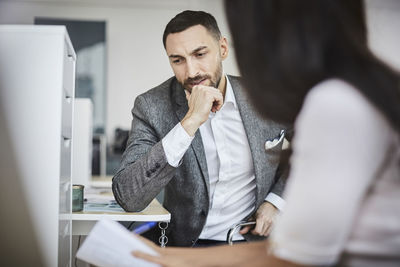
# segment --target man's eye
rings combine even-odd
[[[202,57],[207,53],[197,53],[197,57]]]
[[[175,59],[177,60],[173,60],[174,65],[175,64],[178,64],[182,61],[179,59]]]

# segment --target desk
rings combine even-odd
[[[90,212],[85,210],[78,212],[72,212],[71,218],[72,220],[72,231],[73,239],[72,244],[73,258],[76,266],[76,252],[79,247],[81,238],[80,236],[87,236],[99,219],[106,219],[123,222],[125,221],[130,222],[144,222],[149,221],[166,222],[170,222],[171,215],[155,198],[145,209],[139,212]],[[94,198],[99,198],[110,201],[108,200],[114,199],[110,188],[106,188],[103,192],[91,193],[89,188],[89,190],[85,189],[85,197],[89,199]],[[161,231],[161,235],[159,241],[161,246],[165,246],[169,240],[165,235],[166,224]],[[79,261],[79,266],[89,266],[87,263],[83,264]]]
[[[118,221],[128,221],[143,222],[147,221],[168,222],[170,221],[171,215],[155,198],[145,209],[140,212],[114,212],[110,213],[104,212],[86,212],[85,210],[80,212],[72,212],[72,234],[75,235],[88,235],[88,234],[98,220],[103,219],[108,219]]]

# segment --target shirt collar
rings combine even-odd
[[[237,107],[237,105],[235,97],[231,84],[227,75],[225,75],[226,79],[226,89],[224,103],[231,103],[233,104],[236,109]]]

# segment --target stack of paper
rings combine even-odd
[[[125,212],[119,204],[112,200],[113,201],[103,201],[105,200],[100,201],[94,200],[96,201],[89,200],[88,201],[84,203],[84,212],[100,212],[113,213],[111,212],[119,213],[123,213]]]
[[[125,228],[117,222],[106,220],[100,220],[94,227],[78,251],[76,257],[89,263],[102,267],[130,267],[134,266],[147,267],[155,267],[160,265],[155,264],[136,258],[130,254],[133,251],[141,251],[153,255],[158,255],[155,251],[137,238]]]

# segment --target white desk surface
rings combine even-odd
[[[71,219],[72,217],[72,235],[88,235],[91,230],[94,226],[98,220],[107,219],[117,221],[124,221],[145,222],[150,221],[165,222],[169,222],[171,218],[171,215],[155,198],[145,209],[139,212],[98,212],[88,211],[72,212]],[[109,199],[112,195],[111,190],[108,191],[97,196],[102,198]]]
[[[89,212],[85,211],[75,212],[72,213],[72,221],[97,221],[104,218],[107,219],[119,221],[135,221],[139,222],[144,221],[163,221],[170,222],[171,215],[155,198],[145,209],[139,212],[109,212],[111,213],[103,212]]]

